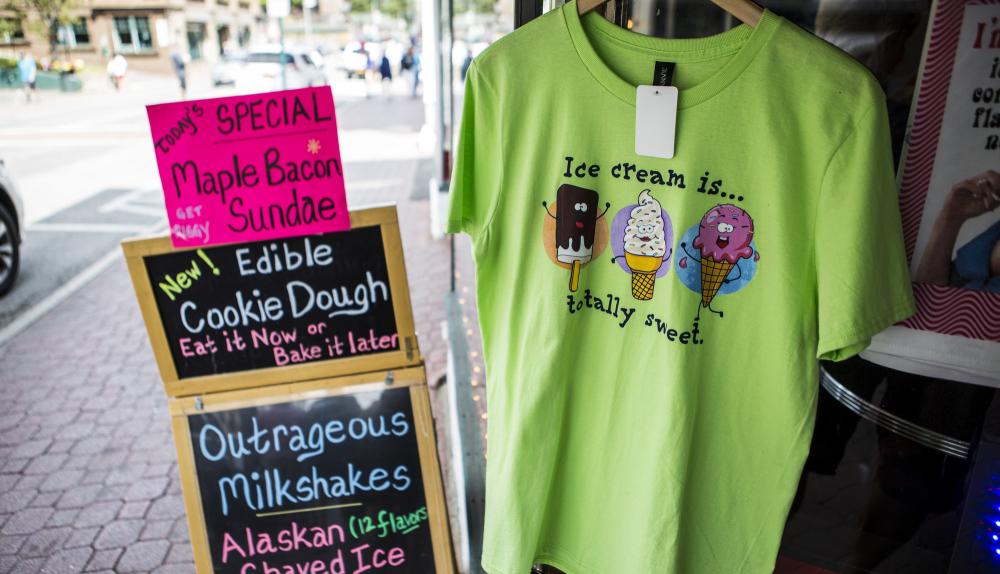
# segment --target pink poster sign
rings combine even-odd
[[[147,109],[162,188],[164,192],[172,242],[176,248],[271,239],[350,229],[332,92],[328,86],[240,96],[151,105]]]

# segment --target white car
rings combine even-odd
[[[267,48],[252,51],[247,54],[245,62],[236,74],[236,86],[239,91],[248,93],[278,90],[282,89],[281,51],[277,48]],[[322,67],[318,65],[314,56],[308,51],[287,47],[284,54],[286,87],[288,89],[327,85],[328,81]]]
[[[20,247],[23,237],[23,205],[10,171],[0,158],[0,296],[6,294],[13,286],[18,272],[20,260]]]
[[[246,59],[246,55],[242,54],[225,54],[220,59],[213,67],[211,71],[213,86],[231,85],[235,84],[238,75]]]

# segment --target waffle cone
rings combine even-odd
[[[648,300],[652,299],[656,276],[656,272],[645,272],[633,270],[631,277],[631,289],[633,297],[638,300]]]
[[[701,281],[702,307],[708,307],[718,292],[732,268],[734,264],[727,261],[718,261],[708,258],[702,258],[701,263]]]
[[[628,252],[625,253],[626,262],[632,274],[631,287],[633,297],[638,300],[650,300],[653,295],[656,277],[658,271],[663,262],[662,258],[657,256],[652,256],[638,255]]]

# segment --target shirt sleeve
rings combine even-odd
[[[477,241],[487,229],[499,199],[502,184],[501,151],[501,132],[498,117],[498,101],[495,92],[482,75],[475,59],[467,71],[463,110],[450,192],[450,205],[446,231],[453,233],[464,232]]]
[[[893,166],[888,120],[884,98],[880,98],[855,125],[830,160],[823,177],[816,219],[815,237],[818,315],[818,342],[817,355],[819,359],[838,361],[854,356],[866,348],[875,334],[913,314],[915,310],[905,254]]]

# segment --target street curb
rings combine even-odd
[[[120,247],[116,247],[87,267],[64,284],[15,319],[5,327],[0,330],[0,348],[17,335],[22,332],[104,271],[114,262],[123,257]],[[153,234],[164,229],[161,222],[147,229],[143,235]]]

